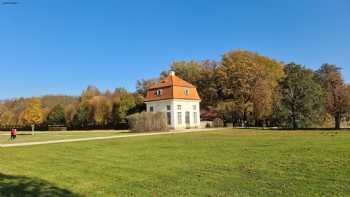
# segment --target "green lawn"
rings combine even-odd
[[[82,138],[99,137],[121,135],[126,133],[126,131],[122,131],[118,132],[114,131],[63,131],[65,132],[59,131],[61,132],[36,132],[34,136],[29,132],[19,132],[15,141],[10,141],[9,138],[9,132],[0,132],[0,144],[10,144],[26,142],[35,142],[46,141],[54,140],[75,139]]]
[[[117,139],[96,141],[9,148],[0,148],[0,196],[14,196],[18,195],[37,196],[46,196],[50,194],[54,196],[227,196],[350,196],[350,132],[322,132],[312,131],[308,132],[236,130],[216,131]]]

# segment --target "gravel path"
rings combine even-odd
[[[209,131],[218,130],[218,128],[213,128],[215,129],[191,129],[179,131],[162,132],[142,133],[137,133],[129,134],[118,136],[111,136],[99,137],[81,138],[75,139],[55,140],[46,141],[34,142],[28,142],[9,144],[0,144],[0,148],[13,147],[29,146],[36,145],[50,144],[65,143],[73,142],[90,141],[99,140],[114,139],[119,138],[138,137],[144,136],[163,135],[175,134],[186,133],[196,132]]]

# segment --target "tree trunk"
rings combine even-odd
[[[245,129],[246,127],[247,129],[247,119],[246,110],[244,110],[243,119]]]
[[[296,116],[293,112],[292,119],[293,128],[294,130],[298,129],[298,127],[296,119]]]
[[[261,124],[260,120],[256,117],[254,118],[255,122],[254,120],[254,126],[256,127],[260,127],[261,125]]]
[[[236,122],[235,118],[234,117],[234,112],[231,112],[232,123],[232,127],[234,127]]]
[[[341,116],[340,113],[336,113],[335,118],[335,129],[338,129],[336,130],[340,129],[341,120]]]
[[[297,118],[295,117],[297,117],[295,108],[293,104],[291,105],[292,113],[292,122],[293,128],[294,130],[298,129],[297,121],[296,120]]]

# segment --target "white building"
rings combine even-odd
[[[200,101],[201,101],[195,86],[183,80],[176,76],[172,70],[168,76],[163,79],[158,83],[149,87],[145,101],[147,108],[147,112],[162,112],[166,113],[166,115],[169,127],[173,129],[190,128],[200,128]]]

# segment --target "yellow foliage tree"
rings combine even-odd
[[[21,118],[21,122],[22,120],[23,124],[30,125],[35,125],[40,124],[44,121],[43,120],[44,117],[40,99],[36,98],[32,98],[28,103],[25,109],[22,113]]]
[[[13,113],[9,111],[7,111],[3,113],[0,116],[0,124],[3,125],[11,125],[15,124],[15,117]]]
[[[110,117],[110,114],[112,110],[112,104],[106,97],[102,96],[94,96],[89,102],[89,103],[92,107],[94,112],[94,120],[96,124],[100,124],[107,125]]]
[[[217,68],[218,84],[221,89],[220,91],[226,100],[231,100],[234,104],[236,112],[239,114],[241,121],[246,122],[250,116],[255,119],[255,126],[261,120],[267,119],[272,113],[272,101],[274,90],[278,84],[278,80],[283,76],[283,66],[278,62],[266,57],[247,51],[242,51],[237,51],[229,52],[223,55],[222,64]]]

